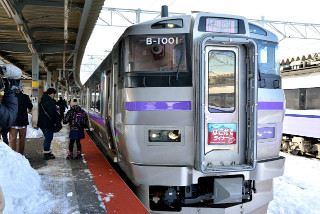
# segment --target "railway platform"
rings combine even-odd
[[[132,191],[120,177],[94,143],[87,133],[85,139],[81,141],[83,156],[83,160],[66,160],[66,156],[69,144],[68,131],[68,126],[64,126],[60,132],[55,134],[51,148],[56,158],[51,160],[44,160],[42,151],[43,149],[43,138],[30,138],[26,140],[25,151],[25,156],[29,161],[31,166],[40,174],[46,190],[51,192],[57,204],[50,213],[86,213],[102,214],[107,213],[130,214],[140,214],[149,213]]]

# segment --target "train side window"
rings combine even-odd
[[[208,78],[209,82],[208,87],[208,97],[209,111],[218,113],[221,112],[233,112],[235,109],[235,78],[236,64],[235,66],[236,58],[234,51],[213,50],[209,52],[209,66],[208,64],[209,69]]]
[[[100,112],[102,117],[104,115],[102,115],[104,111],[104,105],[105,93],[104,88],[105,90],[105,85],[104,72],[102,72],[101,76],[100,91]]]
[[[320,109],[320,99],[319,95],[320,91],[320,88],[310,88],[306,89],[306,109]]]
[[[289,109],[299,109],[299,90],[297,89],[286,89],[284,90],[286,102],[286,108]]]
[[[306,109],[306,90],[305,88],[301,88],[300,90],[299,88],[299,109],[304,110]]]
[[[95,92],[95,103],[94,108],[95,106],[95,111],[96,113],[100,113],[100,106],[101,102],[100,97],[100,84],[99,84],[95,86],[96,91]]]
[[[90,111],[94,111],[94,105],[95,91],[93,87],[91,87],[89,88],[90,94]]]

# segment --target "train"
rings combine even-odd
[[[317,128],[320,127],[320,86],[319,82],[320,78],[320,62],[318,54],[316,54],[294,58],[290,60],[281,61],[281,73],[286,101],[286,112],[284,120],[283,130],[282,151],[297,155],[303,155],[320,158],[320,133]]]
[[[96,136],[103,145],[112,161],[117,164],[135,186],[134,191],[146,208],[153,213],[266,213],[269,203],[273,198],[273,178],[283,175],[285,158],[280,155],[283,122],[285,111],[284,93],[281,87],[281,81],[278,54],[278,39],[276,35],[265,29],[249,22],[245,17],[232,15],[199,12],[185,15],[161,18],[133,25],[127,28],[107,56],[84,84],[81,94],[81,104],[87,111]]]

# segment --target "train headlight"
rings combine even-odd
[[[179,138],[180,136],[180,134],[178,133],[173,132],[169,132],[168,134],[168,138],[172,140],[175,140]]]
[[[181,142],[181,131],[179,130],[149,130],[148,132],[149,138],[149,142]]]
[[[160,137],[162,135],[159,133],[152,133],[151,136],[152,139],[156,139]]]

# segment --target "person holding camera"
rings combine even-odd
[[[15,93],[19,91],[19,80],[15,80],[21,77],[22,73],[19,69],[12,65],[5,65],[0,67],[0,91],[4,91],[4,95],[0,104],[0,130],[5,129],[11,126],[15,122],[18,112],[18,101]],[[1,186],[0,184],[0,213],[3,213],[5,206],[5,201]]]
[[[60,123],[61,119],[61,118],[60,114],[56,111],[56,103],[54,99],[56,92],[57,94],[56,89],[52,88],[49,88],[43,95],[40,102],[39,107],[38,128],[39,126],[43,133],[45,138],[44,143],[44,159],[47,160],[54,159],[55,157],[51,150],[51,143],[55,129],[54,127],[56,123]]]

